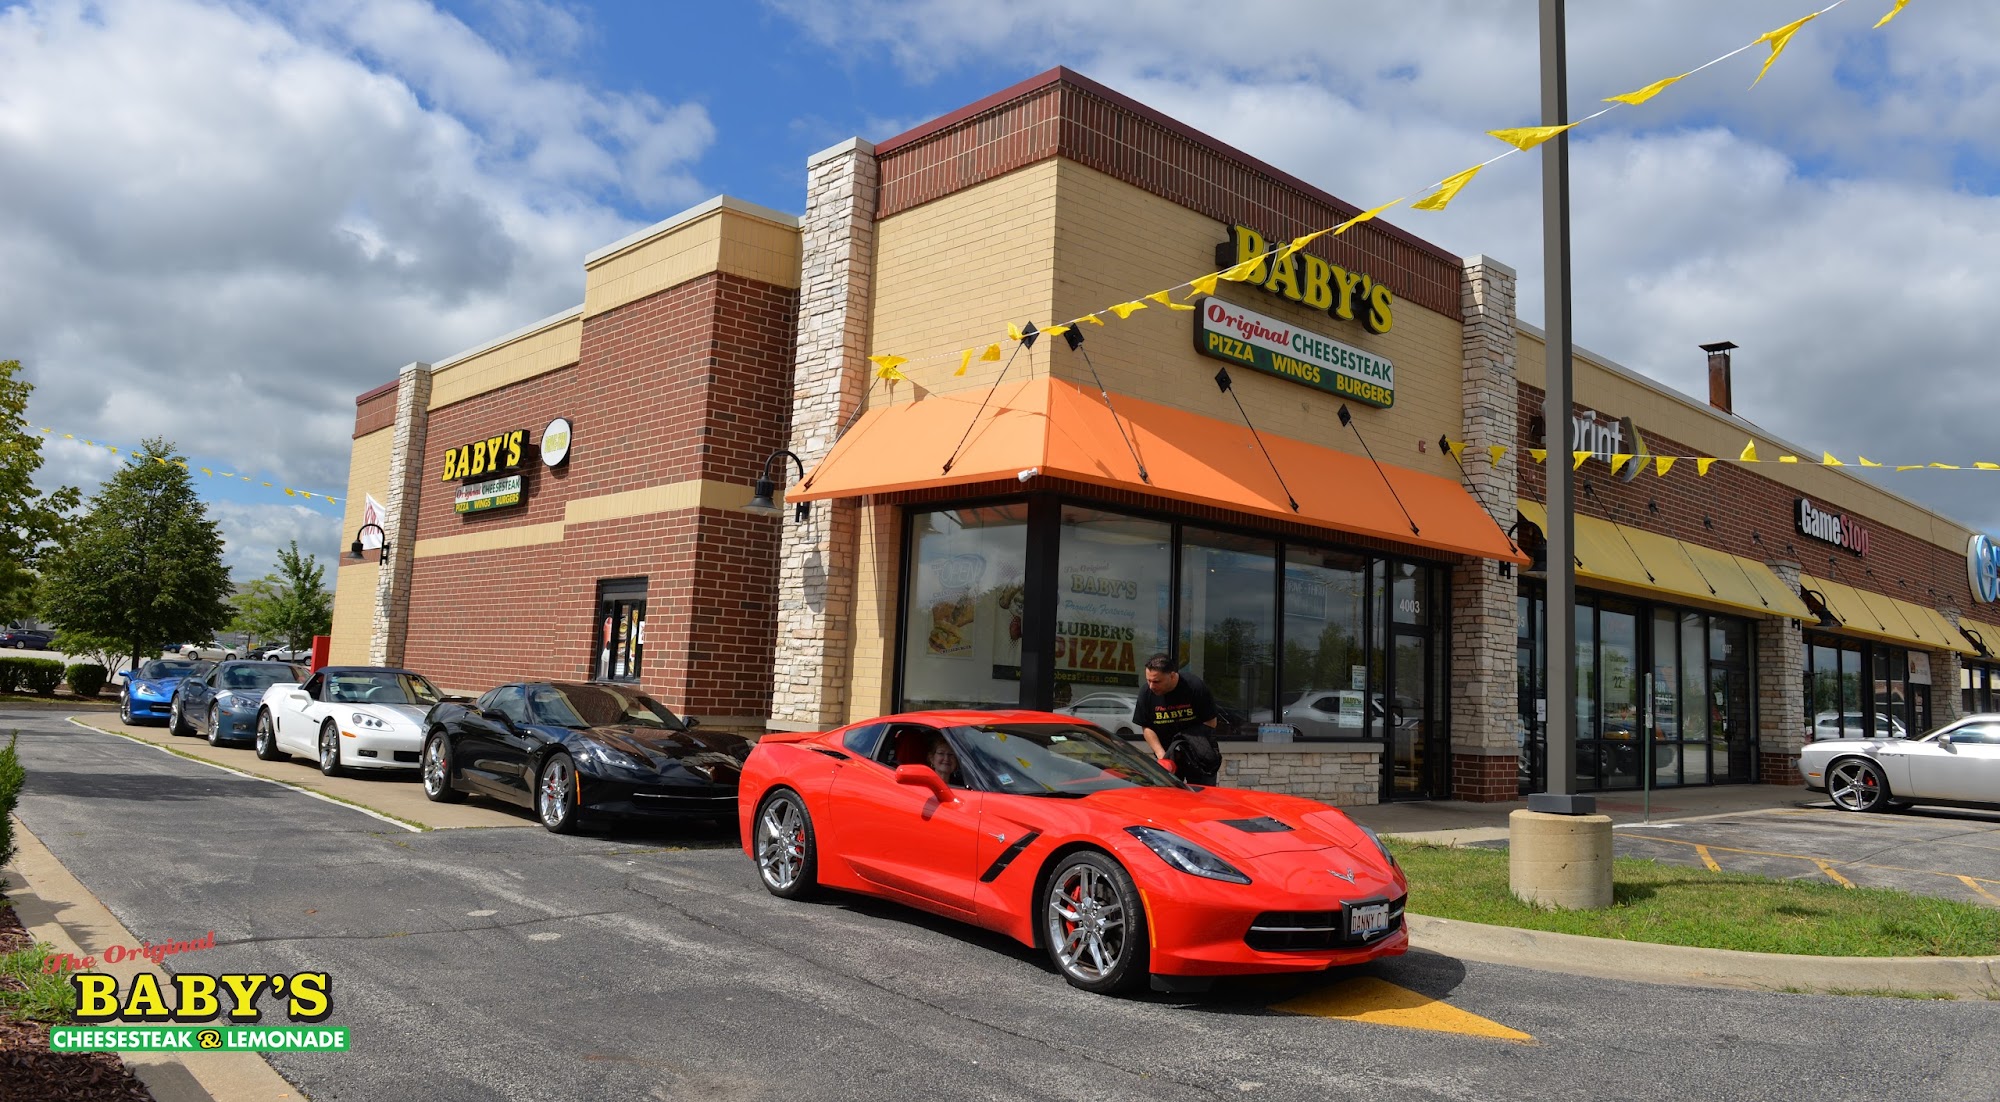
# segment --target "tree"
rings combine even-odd
[[[41,559],[63,538],[69,521],[66,516],[78,506],[79,492],[71,486],[45,493],[35,490],[33,476],[43,463],[40,438],[24,429],[25,410],[33,385],[20,377],[20,361],[0,361],[0,624],[24,618],[32,613],[36,568]]]
[[[279,550],[277,572],[247,584],[236,598],[237,616],[231,628],[265,638],[282,640],[288,649],[303,650],[310,646],[313,636],[331,633],[332,595],[324,586],[324,569],[311,554],[302,555],[294,539],[289,548]]]
[[[206,639],[230,620],[231,581],[222,562],[222,538],[194,491],[190,477],[170,442],[151,438],[143,442],[144,456],[136,456],[100,488],[64,546],[46,558],[40,588],[42,614],[62,631],[123,641],[135,663],[176,639]]]

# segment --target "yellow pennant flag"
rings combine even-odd
[[[188,469],[188,464],[186,460],[176,460],[175,464],[184,470]]]
[[[1878,29],[1888,23],[1900,13],[1911,0],[1895,0],[1894,7],[1879,19],[1872,29]]]
[[[328,496],[323,499],[330,504],[337,505],[339,504],[338,499]]]
[[[874,377],[879,380],[900,381],[907,377],[897,369],[899,365],[908,362],[906,358],[890,354],[869,356],[868,358],[878,366]]]
[[[1086,322],[1101,327],[1106,324],[1094,313],[1090,313],[1077,320],[1080,322]]]
[[[1403,201],[1400,197],[1391,202],[1363,211],[1334,228],[1331,232],[1336,236],[1344,233],[1353,226],[1359,223],[1371,220],[1383,211],[1395,206]]]
[[[1245,282],[1262,275],[1268,258],[1263,254],[1258,254],[1235,265],[1218,274],[1220,279],[1235,282]]]
[[[1983,461],[1976,461],[1974,465],[1976,469],[1985,470],[2000,470],[2000,464]]]
[[[1530,448],[1530,454],[1533,461],[1539,464],[1545,462],[1547,454],[1547,450],[1543,448]]]
[[[1534,126],[1488,131],[1489,135],[1525,151],[1545,142],[1578,124],[1573,122],[1559,126]]]
[[[270,488],[274,485],[269,482],[265,482],[261,484],[265,487]]]
[[[1956,470],[1963,469],[1957,465],[1946,464],[1939,462],[1933,462],[1928,464],[1929,467],[1935,469]]]
[[[1315,239],[1330,232],[1330,229],[1323,229],[1294,238],[1280,249],[1271,262],[1275,265],[1281,264],[1292,255],[1302,250]]]
[[[74,440],[75,438],[73,434],[69,434],[65,433],[62,438],[69,440]]]
[[[1912,470],[1924,469],[1924,465],[1920,464],[1914,465],[1899,465],[1894,468],[1895,472],[1899,473]]]
[[[1480,172],[1484,165],[1476,165],[1468,169],[1448,177],[1441,182],[1437,191],[1428,196],[1413,203],[1412,209],[1434,211],[1444,210],[1450,201]]]
[[[1778,462],[1795,464],[1799,462],[1798,457],[1793,455],[1780,455]]]
[[[288,496],[296,496],[295,491],[290,488],[284,488],[284,493]]]
[[[204,467],[200,468],[201,472],[206,476],[212,476],[213,472],[208,468]]]
[[[1702,457],[1697,457],[1697,471],[1698,477],[1705,477],[1711,466],[1718,460],[1714,458]]]
[[[1171,302],[1169,290],[1162,290],[1144,297],[1160,304],[1174,311],[1191,311],[1195,309],[1192,305]]]
[[[1868,460],[1865,456],[1859,456],[1859,464],[1864,467],[1882,467],[1880,463]]]
[[[1213,273],[1192,279],[1189,284],[1194,295],[1210,295],[1214,292],[1221,273]]]
[[[1764,76],[1786,47],[1794,34],[1805,24],[1816,18],[1819,13],[1815,13],[1759,36],[1752,44],[1767,43],[1771,46],[1771,53],[1751,87],[1755,86]]]
[[[954,374],[955,377],[964,375],[968,369],[970,363],[975,350],[969,348],[962,351],[961,364]]]
[[[1133,313],[1147,308],[1143,302],[1134,300],[1113,305],[1109,309],[1121,320],[1125,320]]]
[[[1621,472],[1623,467],[1635,457],[1629,453],[1613,453],[1611,460],[1612,473],[1615,475]]]
[[[1671,85],[1686,77],[1688,73],[1678,75],[1660,80],[1634,91],[1606,98],[1603,102],[1613,102],[1634,105],[1641,104],[1649,100]]]
[[[1462,462],[1462,457],[1467,443],[1463,441],[1447,441],[1448,448],[1454,459]]]
[[[1506,446],[1502,445],[1492,445],[1487,448],[1491,465],[1495,466],[1499,465],[1507,450]]]
[[[1743,462],[1759,462],[1755,447],[1754,440],[1748,442],[1739,457],[1739,460]]]
[[[1045,335],[1051,337],[1059,336],[1069,331],[1074,326],[1065,324],[1051,326],[1041,331]]]
[[[985,352],[979,357],[982,362],[989,362],[998,361],[1002,358],[999,344],[995,343],[988,346]]]
[[[301,491],[300,495],[310,500],[315,496],[312,492]]]
[[[1019,342],[1025,339],[1023,332],[1016,324],[1009,322],[1007,328],[1007,336],[1011,339]]]
[[[1574,460],[1573,469],[1580,469],[1584,462],[1590,458],[1594,454],[1589,451],[1573,451],[1573,456]]]
[[[1844,463],[1829,452],[1823,452],[1822,466],[1844,466]]]
[[[1656,475],[1663,477],[1668,474],[1678,457],[1666,456],[1655,457]]]

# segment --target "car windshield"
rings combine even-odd
[[[237,664],[223,668],[218,677],[219,686],[224,689],[239,690],[261,690],[275,684],[304,682],[305,678],[304,672],[296,667],[284,664]]]
[[[529,687],[529,700],[536,722],[572,728],[601,727],[619,725],[678,731],[686,729],[686,724],[669,709],[646,695],[598,685],[564,684]]]
[[[1180,787],[1180,782],[1152,759],[1093,726],[1049,723],[1001,723],[961,726],[950,729],[966,766],[983,778],[993,791],[1032,796],[1079,797],[1111,789]]]
[[[329,675],[326,700],[336,703],[408,704],[436,704],[442,696],[430,683],[419,675],[398,671],[376,670],[372,671],[346,671]]]
[[[174,677],[185,677],[196,671],[198,663],[190,661],[162,660],[147,662],[139,671],[139,678],[148,680]]]

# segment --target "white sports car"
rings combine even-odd
[[[267,689],[259,705],[254,746],[259,757],[269,761],[284,760],[295,754],[315,758],[323,774],[334,777],[349,769],[419,769],[423,735],[422,722],[429,709],[443,697],[424,677],[410,670],[374,667],[326,667],[314,672],[303,684],[279,684]]]
[[[1909,738],[1831,738],[1808,743],[1800,750],[1799,769],[1808,790],[1826,791],[1837,808],[1858,812],[1882,811],[1901,804],[2000,805],[2000,714],[1971,715],[1934,731]]]

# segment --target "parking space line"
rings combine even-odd
[[[1846,889],[1855,889],[1854,883],[1836,871],[1830,863],[1822,859],[1816,858],[1809,858],[1830,878]]]
[[[1299,1015],[1344,1019],[1391,1027],[1455,1033],[1515,1042],[1534,1043],[1535,1037],[1376,977],[1366,976],[1351,979],[1272,1005],[1272,1010]]]
[[[1975,878],[1961,874],[1956,877],[1969,888],[1986,899],[1996,904],[2000,904],[2000,898],[1985,889]]]
[[[1707,846],[1697,844],[1694,848],[1708,870],[1714,872],[1721,872],[1721,868],[1711,855]]]

